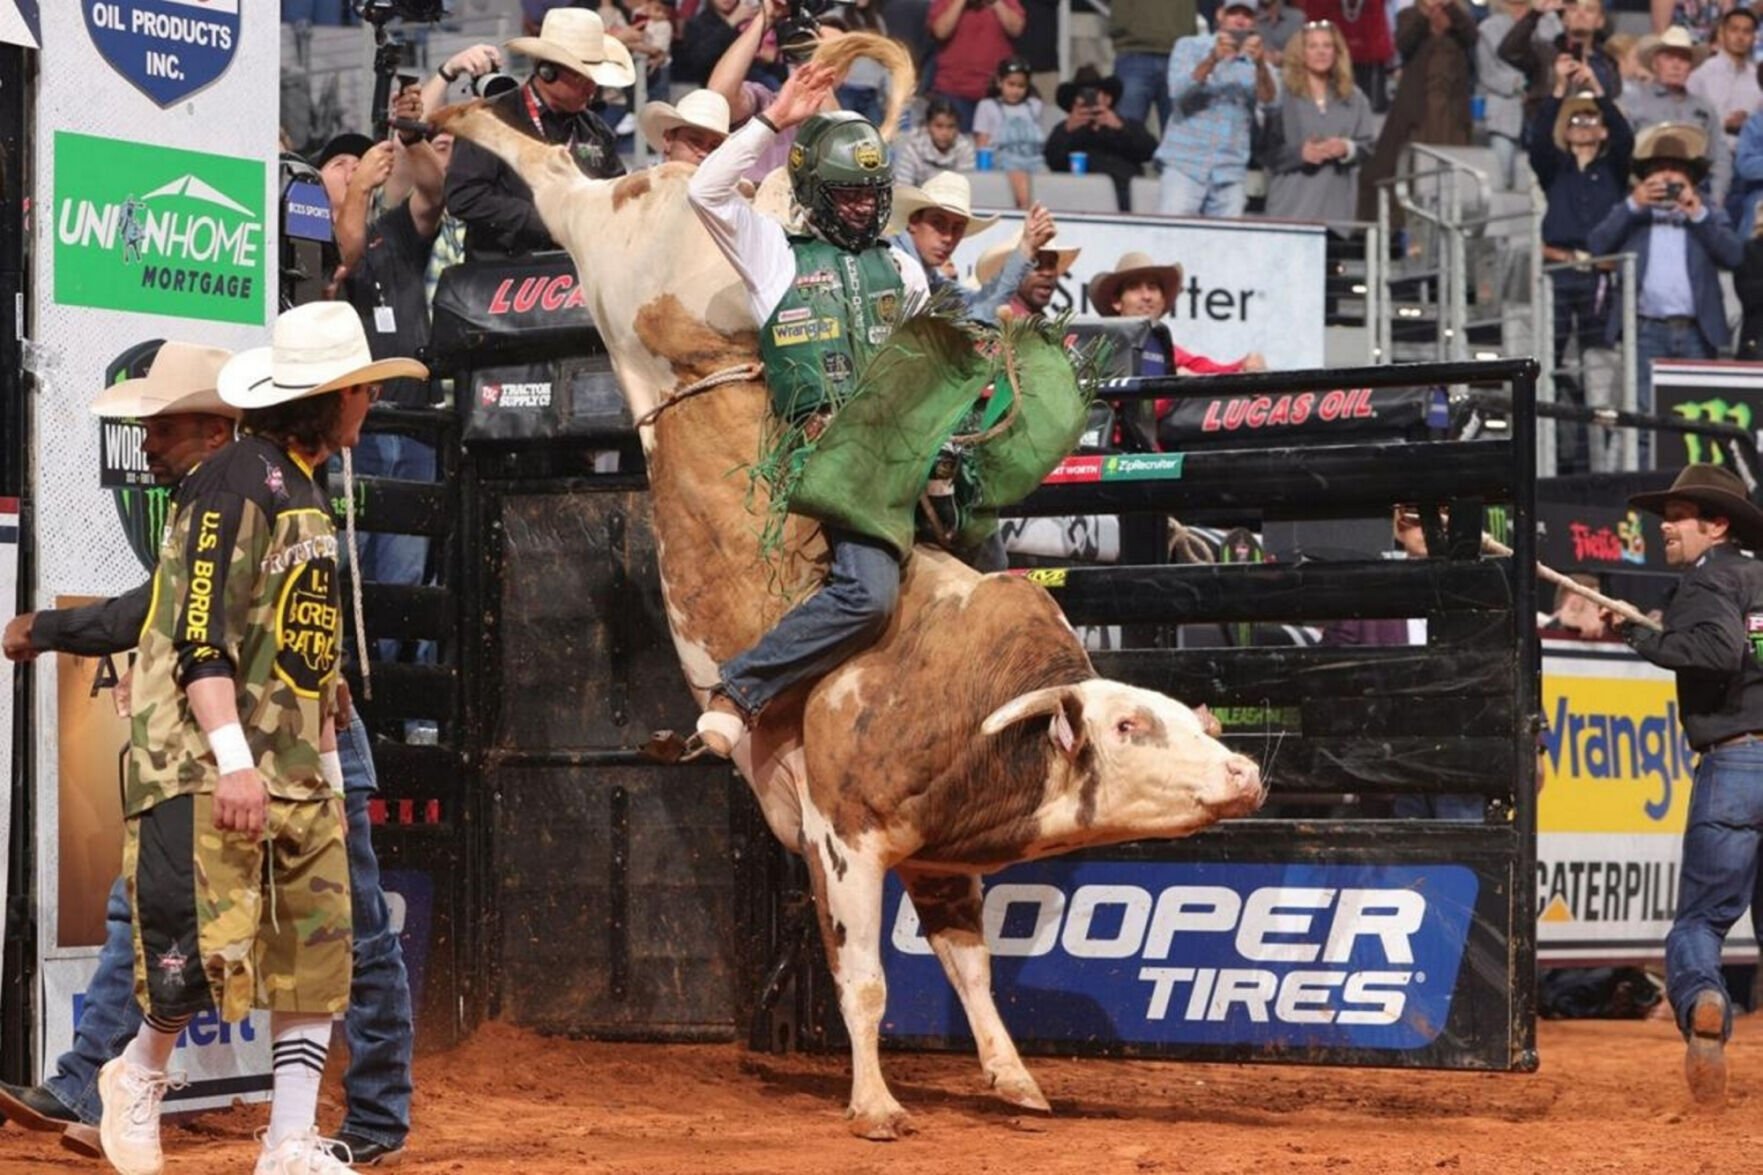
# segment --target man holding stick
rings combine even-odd
[[[1605,618],[1642,657],[1676,673],[1678,706],[1686,737],[1698,756],[1683,846],[1678,908],[1666,945],[1667,994],[1687,1043],[1685,1072],[1692,1095],[1702,1104],[1723,1105],[1726,1085],[1725,1041],[1731,1034],[1732,1015],[1720,972],[1722,944],[1730,928],[1752,902],[1763,826],[1763,565],[1739,549],[1763,550],[1763,512],[1751,501],[1740,478],[1722,465],[1690,464],[1683,469],[1668,490],[1630,497],[1631,506],[1661,515],[1667,562],[1686,570],[1658,632],[1612,612]]]

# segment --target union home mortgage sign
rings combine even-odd
[[[97,50],[112,68],[163,109],[182,100],[218,79],[234,61],[241,19],[240,0],[81,0],[86,27]]]

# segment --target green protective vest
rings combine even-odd
[[[857,378],[879,346],[887,340],[899,318],[904,284],[887,246],[881,243],[860,253],[847,252],[816,237],[790,237],[796,268],[795,280],[760,331],[760,347],[775,414],[792,422],[826,407],[841,408],[857,385]]]

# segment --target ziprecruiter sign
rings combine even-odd
[[[268,269],[264,166],[261,162],[63,132],[55,133],[54,266],[55,301],[62,304],[256,325],[264,322]]]

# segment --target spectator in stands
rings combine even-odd
[[[1284,54],[1289,42],[1304,28],[1307,18],[1302,8],[1295,5],[1288,6],[1281,0],[1258,0],[1258,11],[1255,18],[1255,31],[1262,36],[1268,62],[1277,69],[1284,65]]]
[[[716,63],[706,87],[721,94],[729,104],[731,130],[738,131],[757,113],[765,109],[778,96],[779,90],[751,77],[753,64],[768,42],[773,40],[769,25],[788,11],[785,0],[767,0]],[[773,136],[742,177],[758,184],[773,171],[786,165],[796,137],[796,129],[792,126]],[[836,101],[829,93],[825,111],[838,109]]]
[[[599,15],[586,9],[560,8],[545,14],[541,36],[515,38],[505,48],[536,59],[535,73],[519,88],[505,93],[490,103],[511,125],[531,125],[544,142],[567,146],[580,170],[591,178],[611,178],[625,173],[612,131],[587,108],[599,86],[627,86],[636,79],[630,54],[618,40],[606,36]],[[466,225],[466,260],[557,247],[534,207],[531,188],[491,151],[468,141],[455,144],[447,179],[446,208]]]
[[[1688,91],[1708,103],[1721,118],[1729,148],[1736,147],[1739,131],[1745,122],[1763,103],[1763,88],[1759,85],[1757,68],[1752,59],[1757,39],[1758,17],[1749,7],[1733,7],[1719,19],[1717,50],[1691,72],[1687,85]]]
[[[1713,40],[1721,14],[1734,6],[1735,0],[1649,0],[1653,35],[1663,35],[1673,26],[1686,31],[1696,43],[1708,44]]]
[[[1045,137],[1041,127],[1042,99],[1032,91],[1028,62],[1012,57],[1000,63],[989,95],[979,103],[972,121],[976,148],[991,148],[994,153],[994,167],[1007,173],[1017,207],[1025,208],[1030,204],[1030,175],[1047,170],[1043,150]]]
[[[1022,0],[1025,16],[1023,32],[1014,38],[1014,55],[1026,61],[1031,68],[1030,85],[1036,94],[1052,94],[1061,79],[1060,50],[1060,29],[1061,9],[1069,6],[1067,0]]]
[[[603,0],[598,9],[607,35],[619,40],[636,61],[641,60],[645,71],[647,93],[666,94],[669,88],[673,30],[671,11],[663,0]]]
[[[1385,0],[1304,0],[1303,8],[1312,20],[1326,20],[1340,29],[1348,47],[1357,85],[1367,96],[1375,113],[1382,114],[1389,109],[1388,78],[1396,63],[1396,51],[1392,33],[1392,23]]]
[[[1168,85],[1168,60],[1176,40],[1197,32],[1194,0],[1112,0],[1109,28],[1115,53],[1114,74],[1122,82],[1122,93],[1116,108],[1122,119],[1148,124],[1151,110],[1156,109],[1159,129],[1168,127],[1172,113]]]
[[[926,106],[923,123],[895,140],[893,147],[894,173],[898,184],[921,185],[938,171],[973,171],[976,163],[975,147],[971,137],[961,132],[958,115],[953,104],[948,99],[932,98]]]
[[[1312,21],[1289,47],[1283,70],[1283,92],[1277,112],[1268,119],[1262,153],[1270,177],[1266,215],[1280,218],[1342,222],[1354,219],[1360,167],[1369,156],[1374,140],[1373,119],[1368,98],[1356,87],[1344,37],[1332,23]]]
[[[1483,97],[1485,108],[1483,124],[1491,147],[1500,161],[1503,188],[1510,189],[1515,186],[1516,170],[1524,128],[1526,92],[1528,77],[1524,70],[1502,59],[1498,52],[1507,34],[1530,10],[1530,0],[1504,0],[1502,9],[1494,12],[1479,25],[1475,62],[1477,93]]]
[[[976,109],[989,92],[1000,64],[1013,55],[1012,39],[1024,33],[1026,15],[1020,0],[933,0],[927,24],[939,44],[935,74],[929,93],[949,99],[955,105],[962,131],[973,131]]]
[[[1045,156],[1048,166],[1055,172],[1072,172],[1072,152],[1085,153],[1087,172],[1108,176],[1114,183],[1119,211],[1131,211],[1131,180],[1143,174],[1144,165],[1152,159],[1159,145],[1141,123],[1126,121],[1115,110],[1123,85],[1117,77],[1101,77],[1094,66],[1081,66],[1072,80],[1061,84],[1056,91],[1056,102],[1068,117],[1053,128],[1046,141]]]
[[[1459,0],[1418,0],[1414,7],[1403,10],[1397,18],[1396,43],[1404,64],[1395,95],[1370,160],[1361,170],[1360,219],[1376,220],[1376,183],[1395,174],[1400,157],[1409,143],[1461,147],[1473,141],[1470,101],[1477,32],[1472,18]]]
[[[866,57],[853,62],[835,92],[841,108],[859,113],[878,126],[883,122],[889,80],[886,70],[880,63]],[[846,0],[843,4],[834,7],[820,18],[823,26],[845,31],[868,32],[883,36],[889,36],[888,25],[882,14],[883,0]]]
[[[1147,254],[1134,251],[1121,256],[1114,270],[1092,278],[1088,291],[1091,308],[1100,317],[1147,318],[1160,325],[1182,291],[1183,271],[1179,264],[1159,265]],[[1153,375],[1171,372],[1186,375],[1227,374],[1267,370],[1264,357],[1258,352],[1249,352],[1236,361],[1220,361],[1182,349],[1164,331],[1157,336],[1160,348],[1147,348],[1142,358],[1141,374]],[[1157,416],[1164,417],[1175,402],[1171,400],[1157,403]]]
[[[1564,55],[1557,59],[1558,92],[1543,101],[1528,136],[1531,166],[1548,202],[1542,225],[1543,256],[1553,287],[1555,349],[1552,361],[1559,370],[1575,337],[1582,348],[1582,385],[1557,375],[1557,395],[1564,401],[1599,407],[1617,407],[1613,357],[1605,351],[1608,320],[1619,296],[1610,264],[1591,265],[1590,234],[1625,197],[1634,136],[1614,101],[1600,93],[1595,73],[1574,57]],[[1559,451],[1562,470],[1577,473],[1588,440],[1584,424],[1562,421]],[[1613,473],[1618,459],[1618,438],[1613,430],[1597,429],[1590,434],[1589,470]],[[1585,87],[1570,98],[1563,97],[1572,87]]]
[[[1055,237],[1042,241],[1031,268],[1027,269],[1010,298],[998,311],[999,317],[1030,317],[1044,314],[1057,288],[1058,280],[1068,272],[1080,252],[1080,247],[1065,245]],[[1019,232],[1013,240],[989,247],[975,264],[975,277],[983,291],[993,282],[1016,250],[1022,247],[1023,233]]]
[[[1734,272],[1734,287],[1743,311],[1740,332],[1734,356],[1738,360],[1753,362],[1763,360],[1763,234],[1759,230],[1758,218],[1754,210],[1749,218],[1741,222],[1745,238],[1744,259]]]
[[[982,232],[997,224],[998,216],[978,217],[972,212],[971,189],[965,177],[951,171],[934,174],[922,187],[896,184],[889,232],[903,253],[918,260],[926,275],[928,289],[935,295],[947,290],[962,302],[969,317],[980,322],[996,322],[998,309],[1011,298],[1031,269],[1042,246],[1053,238],[1057,230],[1052,215],[1039,203],[1030,209],[1014,252],[1007,255],[998,272],[977,291],[958,284],[951,258],[956,247],[970,234]]]
[[[1743,263],[1744,247],[1721,208],[1704,200],[1700,186],[1709,171],[1707,132],[1700,126],[1666,123],[1638,132],[1633,164],[1636,180],[1627,199],[1613,207],[1587,240],[1593,255],[1636,253],[1638,338],[1632,341],[1637,351],[1637,408],[1645,414],[1653,411],[1651,361],[1668,358],[1705,359],[1717,357],[1730,341],[1718,273]],[[1640,433],[1640,468],[1650,468],[1651,435]],[[1605,335],[1613,345],[1620,331],[1619,316],[1612,315]]]
[[[1624,87],[1652,82],[1651,74],[1639,65],[1638,51],[1645,39],[1632,34],[1619,32],[1609,35],[1603,42],[1604,54],[1616,63],[1619,76]]]
[[[1529,126],[1538,104],[1553,91],[1556,58],[1564,54],[1574,57],[1594,71],[1602,93],[1616,100],[1623,94],[1622,76],[1615,57],[1604,52],[1605,15],[1601,0],[1579,0],[1569,5],[1562,0],[1536,0],[1533,10],[1515,22],[1499,46],[1500,59],[1525,72],[1529,85],[1524,116]]]
[[[727,55],[741,33],[749,29],[754,21],[763,19],[772,5],[771,0],[707,0],[686,25],[673,59],[673,76],[676,81],[711,87],[710,77],[717,64]],[[775,43],[764,47],[756,43],[746,69],[751,69],[755,60],[764,64],[753,79],[774,82],[778,80],[769,65],[775,61]]]
[[[639,113],[638,125],[647,142],[661,157],[661,162],[681,162],[696,165],[727,138],[730,122],[728,105],[723,96],[713,91],[700,89],[692,91],[682,98],[677,107],[657,101],[647,103]]]
[[[1241,217],[1247,200],[1244,183],[1257,112],[1270,111],[1278,97],[1274,72],[1265,59],[1262,38],[1254,32],[1255,8],[1246,0],[1226,0],[1218,18],[1218,32],[1179,39],[1169,58],[1168,81],[1172,110],[1156,158],[1161,167],[1160,211],[1167,215]]]
[[[1698,46],[1682,28],[1673,26],[1651,45],[1639,51],[1640,62],[1655,76],[1652,85],[1632,88],[1622,93],[1619,103],[1637,135],[1649,127],[1667,123],[1687,124],[1700,128],[1707,140],[1710,204],[1722,205],[1728,192],[1732,175],[1732,155],[1723,128],[1723,121],[1712,105],[1688,91],[1687,82],[1694,64],[1705,54],[1705,46]]]

